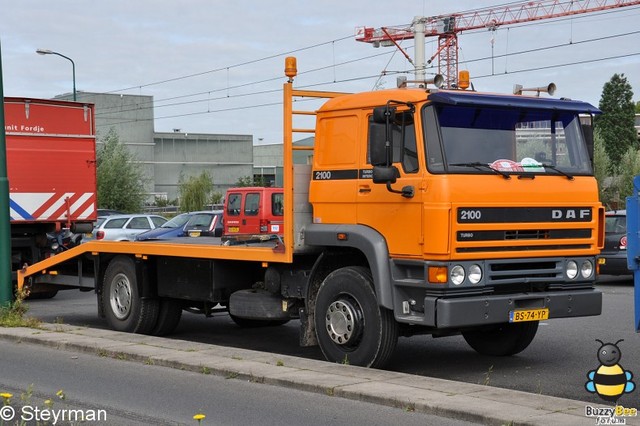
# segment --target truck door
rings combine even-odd
[[[361,154],[361,164],[357,192],[357,217],[358,223],[367,225],[375,229],[383,235],[387,242],[390,254],[409,256],[422,256],[422,185],[424,168],[420,153],[417,147],[416,129],[412,113],[408,111],[397,115],[395,122],[391,124],[392,146],[392,161],[398,172],[396,182],[390,185],[391,190],[412,190],[413,195],[391,192],[385,184],[374,184],[372,178],[372,166],[370,158],[371,142],[378,138],[386,138],[385,124],[369,121],[367,140],[367,150]]]
[[[260,234],[260,222],[261,212],[263,209],[261,193],[259,192],[249,192],[245,195],[243,212],[240,227],[240,234]]]

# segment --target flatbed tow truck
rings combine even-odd
[[[479,354],[514,355],[532,343],[540,321],[601,314],[602,293],[595,288],[596,256],[604,242],[604,215],[591,165],[593,145],[589,126],[581,125],[581,119],[600,112],[586,102],[528,96],[487,94],[471,91],[428,88],[439,79],[417,82],[417,86],[355,94],[300,90],[292,87],[297,71],[295,58],[286,58],[284,88],[284,234],[258,245],[226,246],[205,237],[166,242],[89,242],[23,269],[18,274],[18,286],[52,285],[96,292],[99,312],[115,330],[156,335],[172,333],[184,308],[208,315],[221,305],[240,326],[277,325],[299,318],[301,345],[319,345],[328,361],[379,368],[389,361],[399,336],[428,333],[436,337],[460,334]],[[314,133],[313,165],[293,165],[294,133]],[[294,110],[294,99],[328,99],[318,110]],[[294,127],[294,117],[315,117],[315,129]]]

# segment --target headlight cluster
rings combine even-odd
[[[566,264],[566,274],[568,278],[572,280],[578,277],[578,275],[585,279],[592,277],[594,272],[594,265],[590,260],[586,259],[587,260],[578,260],[580,261],[569,260]],[[579,267],[578,262],[581,262]]]
[[[452,283],[457,286],[461,285],[465,280],[465,278],[468,279],[471,284],[476,284],[480,282],[482,278],[483,274],[482,268],[476,264],[472,264],[466,269],[461,265],[455,265],[451,267],[449,277]]]

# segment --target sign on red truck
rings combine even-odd
[[[68,225],[76,221],[95,221],[96,211],[96,155],[94,105],[75,102],[19,98],[5,98],[5,124],[10,201],[10,216],[12,223],[27,222],[64,222]]]

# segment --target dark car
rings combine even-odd
[[[222,210],[218,211],[203,211],[183,213],[175,217],[158,228],[137,235],[136,240],[140,241],[151,240],[162,240],[182,237],[213,236],[219,237],[222,233]]]
[[[616,211],[608,211],[605,215],[605,245],[598,258],[599,270],[599,274],[614,275],[626,275],[632,273],[627,267],[627,255],[626,214],[626,210],[618,210]]]
[[[185,226],[185,236],[192,237],[208,236],[219,237],[222,235],[223,229],[223,210],[214,210],[216,211],[204,212],[198,212],[191,217]]]

